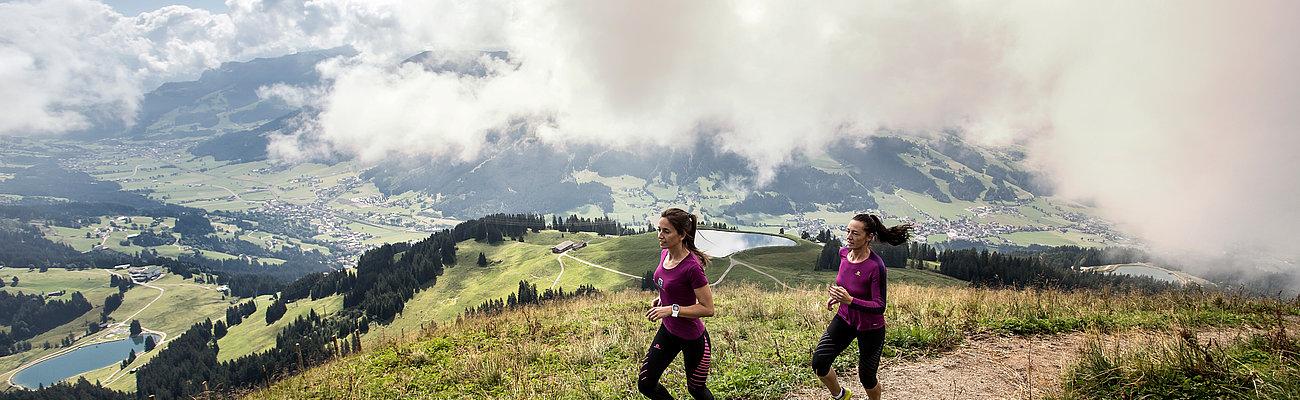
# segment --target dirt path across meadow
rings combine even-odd
[[[1132,331],[1124,333],[1102,335],[1081,333],[1029,336],[971,336],[958,348],[937,356],[914,360],[884,359],[878,376],[884,390],[884,398],[901,399],[1037,399],[1059,392],[1062,374],[1075,363],[1083,347],[1092,339],[1099,339],[1106,349],[1121,349],[1142,348],[1178,340],[1177,332],[1155,331]],[[1243,329],[1204,330],[1197,334],[1198,340],[1205,344],[1210,340],[1226,343],[1251,332]],[[866,399],[855,370],[840,374],[841,382],[853,392],[855,398]],[[817,387],[797,390],[787,397],[793,399],[829,399],[825,389]],[[856,357],[857,346],[852,344],[842,357]]]

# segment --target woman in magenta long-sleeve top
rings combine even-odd
[[[839,250],[841,260],[835,284],[828,288],[827,310],[838,303],[839,307],[836,315],[813,351],[812,364],[814,371],[836,400],[848,399],[852,394],[841,386],[831,365],[833,361],[856,337],[859,347],[859,377],[870,399],[877,400],[881,394],[881,386],[876,378],[885,336],[885,324],[884,313],[887,295],[887,271],[881,257],[871,250],[871,243],[876,240],[893,245],[903,244],[908,240],[912,225],[903,225],[886,228],[877,215],[857,214],[846,227],[846,247]]]

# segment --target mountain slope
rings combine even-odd
[[[439,325],[333,361],[249,394],[249,398],[474,398],[638,398],[635,385],[638,364],[656,327],[641,316],[653,295],[642,292],[627,291],[522,308],[494,316],[468,319],[454,324]],[[884,357],[890,360],[942,353],[969,339],[970,335],[994,332],[1050,334],[1088,330],[1124,331],[1137,328],[1167,331],[1171,329],[1255,324],[1268,325],[1272,312],[1256,308],[1260,303],[1215,295],[1174,293],[1152,296],[1116,293],[1110,301],[1099,304],[1089,292],[1019,291],[927,287],[899,284],[891,286],[891,304],[886,317],[891,323]],[[774,292],[745,287],[716,289],[718,315],[706,321],[715,348],[709,386],[718,398],[778,399],[798,389],[815,387],[816,381],[808,369],[809,351],[834,313],[819,308],[824,292],[798,290]],[[684,379],[678,367],[670,367],[662,383],[680,395],[684,395]],[[840,372],[853,369],[853,357],[842,357],[834,364]],[[1287,316],[1298,312],[1290,306]]]
[[[259,88],[276,84],[303,86],[320,84],[321,78],[315,68],[317,63],[327,58],[355,54],[354,49],[341,48],[305,52],[271,58],[260,58],[244,62],[228,62],[215,69],[206,71],[196,81],[167,83],[146,94],[135,126],[127,133],[131,136],[204,136],[254,127],[297,110],[278,99],[261,99],[257,92]]]

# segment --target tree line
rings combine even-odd
[[[921,261],[936,261],[938,253],[936,249],[928,244],[912,242],[905,245],[895,246],[879,242],[872,243],[871,250],[879,256],[887,267],[899,268],[908,267],[921,268]],[[814,270],[821,271],[838,271],[840,260],[839,251],[845,244],[829,230],[823,230],[816,235],[815,240],[824,244],[814,265]],[[804,235],[809,236],[805,231]]]
[[[61,382],[36,390],[13,390],[0,393],[0,400],[82,400],[86,399],[107,400],[130,400],[134,398],[130,394],[106,388],[99,385],[90,383],[85,377],[81,377],[74,383]]]
[[[257,308],[255,301],[251,299],[248,301],[228,307],[225,313],[226,317],[222,320],[216,321],[213,328],[214,336],[218,339],[224,337],[229,328],[241,324],[243,320],[255,312]]]
[[[553,215],[551,228],[563,232],[577,233],[578,232],[590,232],[602,235],[625,235],[638,233],[637,231],[618,222],[608,217],[582,218],[575,215],[571,215],[565,218],[561,218]]]
[[[871,250],[881,257],[887,267],[924,269],[924,260],[940,263],[939,273],[969,282],[974,286],[1023,288],[1094,289],[1109,288],[1139,290],[1153,292],[1178,288],[1177,284],[1155,280],[1149,277],[1136,277],[1124,275],[1085,272],[1082,267],[1149,261],[1149,255],[1140,249],[1126,248],[1087,248],[1076,246],[1038,247],[1033,250],[1023,249],[1005,253],[971,248],[939,250],[927,244],[913,242],[906,245],[894,246],[875,243]],[[828,229],[813,237],[805,232],[804,236],[825,244],[814,265],[814,271],[837,271],[840,263],[839,249],[844,245]]]
[[[0,332],[0,357],[31,349],[30,343],[21,343],[49,330],[74,320],[93,308],[81,292],[73,292],[69,300],[46,300],[44,293],[30,294],[0,291],[0,313],[0,325],[8,326],[9,330]]]
[[[46,267],[54,265],[73,269],[95,267],[109,267],[131,262],[135,257],[107,250],[99,250],[82,253],[64,244],[51,241],[43,236],[38,229],[25,223],[13,220],[0,219],[0,264],[12,267]]]
[[[1063,262],[1056,258],[1046,258],[1040,255],[1026,254],[1006,254],[985,250],[963,249],[942,251],[938,256],[940,273],[969,282],[975,286],[1025,288],[1090,289],[1110,288],[1139,290],[1145,292],[1155,292],[1178,288],[1177,284],[1159,281],[1149,277],[1135,277],[1124,275],[1080,271],[1076,262]]]
[[[555,300],[593,295],[600,292],[592,285],[588,284],[580,285],[575,291],[565,292],[563,288],[553,289],[549,288],[539,292],[536,285],[528,282],[520,280],[517,291],[502,299],[494,299],[488,300],[475,307],[468,308],[458,317],[458,321],[468,318],[500,314],[502,312],[529,305],[536,305]]]
[[[137,398],[178,399],[189,398],[208,393],[222,393],[267,383],[273,379],[295,373],[338,356],[361,350],[359,336],[368,331],[368,326],[356,310],[346,310],[330,316],[321,316],[313,310],[297,318],[276,334],[275,346],[267,351],[244,356],[220,363],[216,358],[220,350],[217,340],[226,333],[210,320],[196,324],[174,340],[149,363],[141,367],[137,373]]]

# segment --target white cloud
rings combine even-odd
[[[326,101],[319,138],[367,161],[397,155],[473,157],[487,131],[524,121],[553,143],[590,142],[621,146],[691,146],[700,131],[716,131],[726,149],[746,157],[761,171],[769,171],[798,152],[815,152],[842,135],[864,136],[881,127],[918,130],[960,125],[983,143],[1030,143],[1033,158],[1066,194],[1094,200],[1106,214],[1168,253],[1205,254],[1252,242],[1293,258],[1300,250],[1291,238],[1300,236],[1300,216],[1293,205],[1300,173],[1288,151],[1297,147],[1297,52],[1296,3],[1270,2],[1230,5],[1218,2],[1069,4],[1023,3],[891,3],[834,2],[817,4],[736,1],[699,3],[519,3],[510,5],[499,43],[518,66],[484,79],[365,64],[329,71],[339,80]],[[426,25],[400,25],[418,32]],[[431,47],[459,51],[463,46]]]
[[[393,156],[473,158],[489,131],[524,125],[551,143],[598,143],[624,147],[691,146],[700,131],[716,132],[724,146],[768,172],[798,152],[815,152],[841,136],[866,136],[880,127],[915,130],[960,126],[985,143],[1029,143],[1032,160],[1050,173],[1065,194],[1096,200],[1103,212],[1162,248],[1191,252],[1229,242],[1262,242],[1274,252],[1295,256],[1300,218],[1294,206],[1300,172],[1288,151],[1297,147],[1299,69],[1300,3],[1283,1],[1146,3],[944,2],[767,2],[742,0],[711,2],[496,2],[315,0],[306,2],[231,0],[229,15],[175,7],[125,18],[92,1],[0,2],[0,37],[0,108],[24,111],[0,116],[0,134],[72,131],[107,116],[129,122],[141,93],[162,81],[190,77],[221,62],[351,44],[361,55],[321,66],[333,85],[319,96],[320,117],[307,130],[276,138],[273,154],[287,160],[339,152],[371,161]],[[424,49],[457,58],[481,49],[509,50],[510,63],[493,63],[493,74],[480,78],[396,66],[401,59]],[[284,88],[267,88],[262,95],[290,96]]]
[[[1300,166],[1291,152],[1300,146],[1300,78],[1292,72],[1300,68],[1300,28],[1293,23],[1300,14],[1300,2],[1249,3],[1254,7],[1230,6],[1222,3],[1192,2],[1169,8],[1140,3],[1123,8],[1124,13],[1079,13],[1035,22],[1042,24],[1028,33],[1052,31],[1071,39],[1069,49],[1052,81],[1053,95],[1043,98],[1051,128],[1037,142],[1033,154],[1067,193],[1094,199],[1104,213],[1163,249],[1192,257],[1245,246],[1295,257],[1300,254],[1300,212],[1293,201],[1300,195]],[[1033,49],[1045,51],[1062,43],[1050,37],[1038,37]]]
[[[101,4],[62,1],[45,4],[18,2],[0,3],[0,43],[0,81],[5,82],[4,96],[0,97],[0,107],[6,110],[0,121],[0,133],[36,133],[59,132],[87,127],[94,122],[116,120],[129,122],[133,117],[136,101],[123,93],[138,94],[139,76],[120,61],[134,53],[133,39],[115,37],[114,33],[122,28],[118,19],[112,17],[109,8]]]
[[[453,41],[437,41],[415,31],[398,29],[399,19],[414,5],[421,5],[421,11],[438,11],[429,6],[444,3],[364,1],[288,1],[230,0],[228,13],[218,14],[182,6],[170,6],[134,16],[123,16],[101,2],[86,0],[19,0],[0,3],[0,78],[5,83],[0,108],[19,111],[0,116],[0,135],[23,135],[64,133],[94,126],[131,125],[143,94],[164,82],[197,78],[199,73],[225,62],[352,44],[372,59],[408,54],[430,43],[457,43]],[[451,31],[429,28],[428,33],[442,35]],[[473,37],[471,28],[456,37]],[[456,29],[469,27],[443,25],[441,29]]]
[[[838,135],[871,132],[882,125],[913,128],[955,125],[996,106],[1016,112],[1025,103],[1022,88],[1028,87],[999,63],[1008,40],[998,17],[970,18],[970,13],[989,14],[982,10],[959,7],[935,11],[923,3],[865,7],[857,2],[834,3],[821,8],[792,3],[778,5],[743,1],[702,3],[668,2],[616,2],[543,4],[517,3],[496,14],[508,15],[499,35],[483,34],[478,49],[500,44],[517,64],[485,80],[386,65],[362,65],[334,70],[337,81],[322,117],[323,137],[366,160],[390,153],[473,156],[486,132],[525,120],[541,137],[557,144],[575,142],[635,146],[690,146],[700,131],[716,132],[726,149],[748,158],[765,174],[797,152],[819,151]],[[442,23],[400,25],[417,33]],[[458,52],[468,40],[433,50]],[[458,22],[462,15],[447,15]]]

